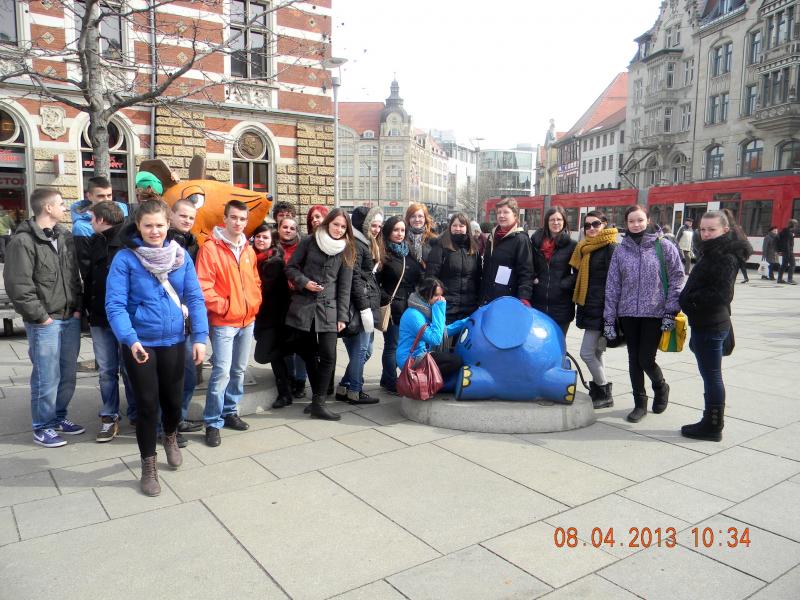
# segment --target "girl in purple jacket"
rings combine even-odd
[[[639,422],[647,413],[647,395],[644,378],[646,372],[652,383],[654,394],[652,410],[658,414],[666,410],[670,390],[656,361],[656,354],[662,332],[675,328],[675,317],[680,310],[678,299],[684,281],[684,271],[677,248],[672,243],[664,243],[648,223],[647,208],[635,204],[625,211],[627,235],[612,256],[605,290],[604,335],[609,341],[616,338],[615,322],[618,317],[627,343],[630,376],[635,407],[626,419],[632,422]],[[667,274],[668,288],[666,298],[660,276],[660,262],[657,252],[656,244],[661,246]]]

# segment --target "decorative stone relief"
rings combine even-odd
[[[42,131],[53,139],[57,139],[66,133],[67,130],[64,121],[66,114],[63,108],[55,106],[42,106],[39,113],[41,121],[40,128]]]
[[[41,35],[41,39],[47,44],[52,44],[55,39],[53,35],[48,31]]]
[[[259,86],[240,84],[230,84],[227,88],[227,96],[229,101],[233,103],[260,108],[271,108],[270,90]]]

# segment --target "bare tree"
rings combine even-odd
[[[275,32],[268,30],[261,53],[246,49],[246,30],[255,23],[264,24],[271,22],[270,14],[294,4],[297,0],[250,4],[257,8],[246,22],[241,22],[226,38],[218,21],[189,18],[172,18],[157,11],[159,7],[170,4],[173,0],[141,0],[135,3],[125,0],[52,0],[53,4],[63,7],[66,19],[73,18],[78,38],[60,48],[53,48],[53,35],[48,33],[22,44],[11,54],[5,52],[5,64],[0,71],[0,83],[18,83],[32,96],[61,103],[89,115],[89,135],[95,157],[94,176],[108,176],[110,170],[109,125],[113,115],[126,108],[136,106],[174,106],[186,100],[217,105],[224,101],[224,87],[233,82],[240,84],[250,82],[262,84],[276,78],[278,73],[269,73],[268,57],[276,54],[279,40]],[[231,78],[204,67],[215,55],[230,56],[239,63],[248,62],[246,72],[250,76]],[[329,50],[329,38],[320,43],[302,42],[302,48],[286,48],[294,55],[321,61]],[[219,8],[224,0],[194,0],[198,8]],[[120,33],[124,29],[133,37],[132,52],[125,51]],[[148,48],[148,56],[142,56],[142,48]],[[193,70],[193,79],[183,77]],[[198,71],[203,79],[196,79]]]

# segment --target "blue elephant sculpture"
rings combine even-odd
[[[528,307],[514,297],[500,297],[475,311],[469,318],[469,324],[460,335],[455,351],[462,357],[464,364],[455,382],[449,382],[457,400],[479,400],[492,399],[514,401],[533,401],[539,399],[568,404],[574,400],[577,375],[566,356],[564,336],[556,323],[544,313]]]

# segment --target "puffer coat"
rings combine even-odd
[[[427,260],[425,276],[440,278],[444,286],[447,300],[446,321],[448,323],[467,317],[478,308],[481,278],[481,262],[480,257],[477,253],[469,254],[469,239],[459,245],[454,239],[452,242],[453,250],[446,248],[442,245],[443,238],[439,237],[433,244]],[[445,240],[450,237],[444,236]]]
[[[605,301],[605,291],[608,272],[613,254],[618,244],[612,243],[596,250],[589,257],[589,271],[588,288],[584,305],[577,305],[576,316],[576,324],[579,329],[603,331],[603,317]]]
[[[568,324],[575,318],[575,306],[572,300],[576,280],[574,271],[569,262],[576,245],[567,232],[563,232],[555,240],[555,249],[549,263],[540,248],[544,237],[544,230],[540,229],[532,235],[533,277],[533,282],[531,306],[549,316],[560,325]]]

